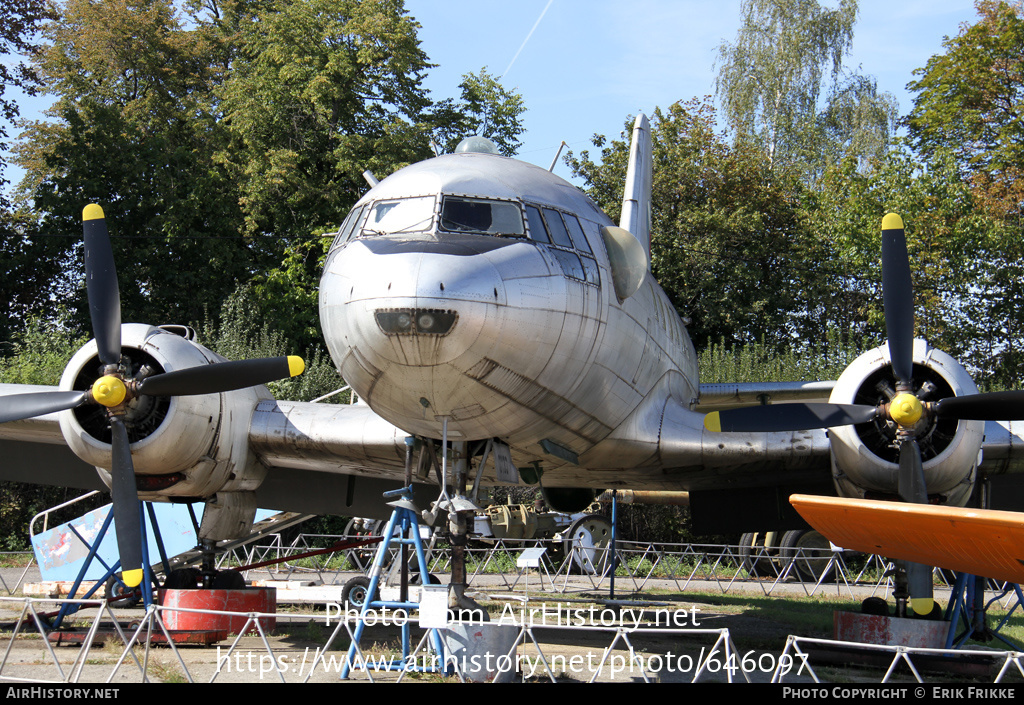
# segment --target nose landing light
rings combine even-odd
[[[387,335],[434,335],[443,336],[450,332],[457,320],[458,315],[455,311],[434,309],[378,309],[375,314],[376,321],[381,330]]]

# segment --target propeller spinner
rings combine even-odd
[[[103,212],[99,205],[89,204],[83,211],[86,279],[91,321],[101,364],[101,375],[87,391],[38,392],[3,397],[0,413],[0,423],[76,408],[84,404],[95,404],[105,407],[111,431],[111,491],[123,580],[130,588],[139,585],[143,579],[141,514],[125,417],[130,403],[140,396],[182,396],[227,392],[301,374],[305,368],[301,358],[293,356],[218,363],[176,370],[139,379],[134,378],[121,364],[121,315],[118,285],[112,250]]]

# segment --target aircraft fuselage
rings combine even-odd
[[[616,429],[660,381],[669,376],[674,395],[686,404],[698,394],[695,353],[685,328],[661,289],[648,274],[637,292],[620,303],[611,282],[610,264],[600,227],[614,225],[581,191],[539,167],[491,154],[465,153],[439,157],[407,167],[377,184],[356,205],[332,245],[320,286],[320,314],[330,354],[344,379],[383,418],[412,434],[440,439],[445,418],[452,441],[499,437],[514,447],[542,457],[558,446],[580,456]]]

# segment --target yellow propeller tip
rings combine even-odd
[[[882,230],[900,230],[904,229],[904,224],[901,217],[894,213],[889,213],[882,219]]]
[[[721,426],[719,412],[714,412],[707,414],[704,418],[704,425],[706,429],[712,432],[721,432]]]
[[[122,582],[129,587],[137,587],[141,582],[143,578],[143,571],[140,567],[139,569],[130,570],[122,572]]]
[[[295,356],[288,356],[287,358],[290,376],[294,377],[303,373],[305,369],[305,364],[301,357]]]
[[[918,615],[925,616],[929,615],[933,611],[935,603],[932,598],[911,598],[911,606],[913,611]]]
[[[88,204],[83,210],[83,221],[95,220],[100,219],[104,219],[104,213],[102,208],[97,204]]]

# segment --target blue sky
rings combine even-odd
[[[734,41],[739,24],[740,0],[632,0],[627,4],[617,0],[406,0],[407,9],[421,24],[420,36],[422,47],[437,67],[431,70],[426,83],[435,98],[456,97],[461,76],[486,66],[492,75],[505,75],[503,85],[520,91],[527,107],[521,159],[548,167],[563,139],[574,152],[589,148],[592,134],[619,135],[627,115],[714,93],[716,50],[723,41]],[[976,21],[973,0],[862,0],[852,50],[846,65],[878,78],[879,87],[896,95],[903,114],[910,110],[912,97],[904,87],[933,54],[941,53],[943,37],[956,35],[962,23]],[[23,103],[22,117],[35,119],[48,102],[44,97]],[[568,179],[570,170],[560,161],[554,172]],[[9,165],[7,177],[16,182],[21,172]]]
[[[550,0],[520,0],[515,3],[496,0],[406,0],[407,9],[422,25],[420,36],[423,49],[438,67],[432,70],[426,84],[437,98],[456,96],[461,75],[486,66],[491,74],[500,75],[509,69],[502,83],[522,93],[527,109],[521,159],[548,167],[562,139],[576,152],[589,147],[592,134],[619,136],[627,115],[714,93],[716,50],[723,41],[734,42],[739,25],[740,0],[630,0]],[[933,54],[942,53],[943,37],[957,35],[961,23],[976,21],[973,0],[862,0],[848,66],[878,78],[879,88],[896,95],[903,115],[912,107],[912,97],[904,87]],[[547,10],[525,46],[521,45],[547,6]],[[567,179],[570,172],[561,162],[555,172]]]

